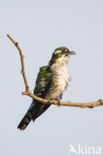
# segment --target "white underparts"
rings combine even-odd
[[[71,77],[70,77],[67,69],[68,61],[69,58],[62,58],[60,59],[55,63],[51,66],[51,69],[53,73],[53,77],[52,84],[46,96],[46,98],[51,99],[58,99],[63,93],[67,87],[69,82],[71,79]]]

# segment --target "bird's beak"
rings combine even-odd
[[[69,54],[71,55],[75,55],[77,54],[73,51],[69,51]]]

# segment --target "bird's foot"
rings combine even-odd
[[[56,99],[50,99],[52,100],[48,99],[48,101],[48,102],[47,105],[51,103],[51,102],[49,102],[50,101],[51,101],[51,100],[55,102],[56,101],[57,101],[57,105],[60,106],[61,105],[60,102],[60,98]]]
[[[61,98],[57,99],[57,105],[60,106],[61,104],[60,103],[60,99]]]

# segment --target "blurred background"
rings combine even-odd
[[[48,156],[56,155],[63,156],[71,155],[68,153],[69,145],[70,144],[77,146],[78,144],[90,146],[103,146],[103,107],[101,106],[93,109],[85,108],[86,109],[70,107],[60,107],[53,105],[39,118],[33,123],[32,121],[25,131],[21,131],[16,128],[18,124],[26,112],[31,103],[32,99],[26,96],[22,96],[21,93],[25,88],[21,72],[20,56],[16,48],[6,36],[9,33],[20,45],[25,57],[26,72],[31,91],[33,91],[37,74],[40,66],[46,65],[51,57],[53,50],[59,46],[65,46],[77,53],[77,56],[72,56],[68,68],[69,73],[73,77],[68,88],[65,92],[62,101],[83,102],[95,101],[103,98],[103,45],[103,0],[77,0],[79,1],[71,0],[54,0],[50,1],[46,0],[41,1],[37,0],[22,1],[18,0],[1,0],[0,5],[0,84],[1,82],[0,89],[1,100],[0,109],[0,155],[7,156],[24,156],[32,156],[36,155],[39,156],[43,155]]]

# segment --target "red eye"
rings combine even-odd
[[[62,50],[62,54],[68,53],[66,51],[66,50]]]

